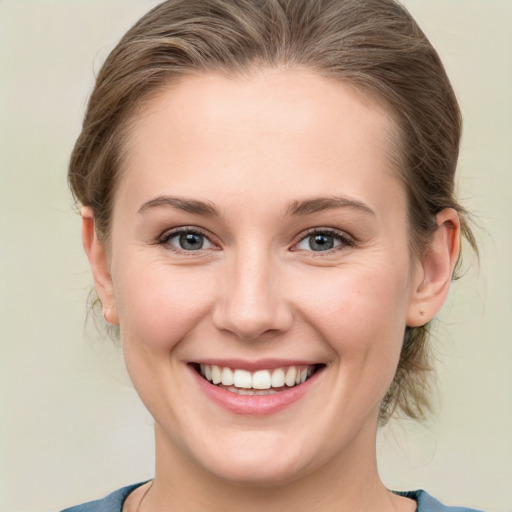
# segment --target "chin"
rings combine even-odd
[[[212,471],[217,477],[229,482],[236,486],[258,488],[266,488],[279,487],[290,483],[300,478],[302,472],[298,472],[296,468],[291,465],[269,460],[267,464],[248,460],[238,461],[231,460],[229,466],[231,467],[215,467]]]
[[[238,486],[251,487],[278,487],[295,481],[307,472],[306,467],[310,465],[305,460],[301,460],[304,454],[302,450],[298,447],[292,450],[284,450],[281,442],[280,447],[270,446],[264,447],[263,443],[255,441],[244,448],[228,449],[219,453],[213,453],[207,458],[205,452],[201,454],[203,459],[201,463],[209,472],[219,478]]]

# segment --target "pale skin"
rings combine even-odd
[[[343,84],[305,70],[259,69],[242,78],[211,75],[187,77],[161,91],[137,114],[126,145],[121,178],[116,193],[108,248],[96,236],[91,208],[82,208],[83,240],[107,321],[119,325],[126,363],[135,388],[155,420],[156,466],[154,482],[132,492],[125,504],[124,511],[356,511],[415,510],[415,501],[392,494],[379,479],[375,451],[379,405],[394,375],[406,326],[421,326],[436,315],[445,301],[459,249],[459,218],[453,209],[444,209],[437,216],[437,228],[422,256],[411,254],[405,190],[389,159],[390,115]],[[274,413],[254,415],[237,414],[211,401],[201,390],[190,364],[204,359],[235,358],[246,361],[295,360],[321,365],[322,370],[303,398]],[[187,232],[196,245],[182,245]]]

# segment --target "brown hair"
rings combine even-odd
[[[190,73],[214,72],[232,74],[244,72],[256,66],[283,66],[313,70],[319,74],[347,82],[384,105],[393,115],[397,130],[395,160],[408,195],[409,217],[413,250],[423,251],[435,226],[435,215],[444,208],[451,207],[459,212],[463,234],[476,250],[476,245],[464,212],[454,197],[454,181],[461,131],[461,115],[455,96],[438,54],[404,7],[394,0],[169,0],[152,9],[128,31],[108,57],[100,71],[88,105],[82,131],[73,150],[69,170],[69,183],[74,196],[80,203],[93,209],[98,235],[107,244],[114,196],[118,179],[124,132],[140,101],[163,88],[172,80]],[[381,405],[381,420],[385,421],[397,408],[411,418],[421,418],[429,407],[428,375],[430,371],[427,340],[427,326],[406,329],[401,356],[394,380]]]

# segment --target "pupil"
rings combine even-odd
[[[311,236],[309,241],[309,245],[312,250],[319,251],[323,251],[331,249],[334,245],[334,241],[332,236],[318,234],[318,235]]]
[[[203,239],[202,235],[191,233],[181,234],[179,238],[180,245],[183,249],[188,250],[194,250],[201,249],[203,245]]]

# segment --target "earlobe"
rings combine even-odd
[[[407,314],[407,327],[417,327],[425,324],[433,318],[441,309],[447,297],[460,248],[460,222],[457,212],[451,208],[445,208],[436,217],[437,227],[430,240],[422,259],[418,264],[418,269]]]
[[[81,207],[82,229],[82,242],[90,264],[95,284],[95,288],[102,305],[104,317],[107,323],[114,325],[119,325],[119,320],[115,300],[114,288],[111,276],[107,254],[104,246],[98,237],[95,228],[95,221],[93,212],[90,207]]]

